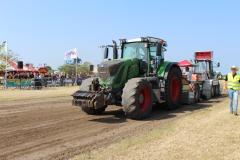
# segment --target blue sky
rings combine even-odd
[[[174,61],[178,61],[184,59],[191,59],[193,55],[194,51],[205,50],[213,50],[215,54],[215,60],[221,62],[221,71],[226,72],[231,65],[239,65],[240,57],[240,9],[240,1],[234,0],[200,0],[196,1],[190,0],[150,0],[146,1],[134,0],[131,1],[127,0],[116,1],[104,0],[90,0],[86,1],[74,0],[43,0],[39,1],[31,0],[13,0],[5,1],[1,1],[0,41],[8,40],[9,48],[16,53],[26,62],[31,62],[36,65],[46,63],[51,65],[55,68],[64,63],[63,58],[64,52],[72,48],[77,48],[83,61],[90,61],[97,65],[102,59],[102,54],[99,45],[111,43],[111,39],[127,38],[131,38],[143,36],[153,36],[165,39],[168,43],[168,51],[166,55],[166,59]]]

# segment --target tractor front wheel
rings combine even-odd
[[[145,79],[141,78],[132,78],[134,79],[130,79],[125,85],[122,96],[122,103],[123,109],[126,115],[130,118],[140,120],[138,119],[143,119],[149,116],[152,110],[152,99],[151,86],[149,82]]]
[[[213,84],[211,87],[211,97],[214,97],[215,95],[215,86]]]
[[[220,86],[219,83],[216,87],[216,96],[220,96],[221,94]]]
[[[194,97],[195,103],[199,103],[200,101],[200,94],[201,96],[200,88],[198,84],[196,84],[195,87]]]
[[[214,96],[216,97],[220,96],[220,85],[216,85],[215,88],[215,92]]]

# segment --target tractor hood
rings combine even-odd
[[[107,61],[103,62],[98,65],[98,75],[100,79],[104,81],[108,79],[110,77],[114,76],[114,75],[117,71],[119,67],[119,65],[120,67],[122,63],[123,65],[124,61],[122,60],[110,60],[112,61]]]
[[[124,87],[124,86],[126,82],[129,78],[137,77],[139,73],[139,60],[135,59],[119,59],[117,60],[104,61],[98,65],[98,76],[102,87],[116,89]]]

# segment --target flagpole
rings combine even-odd
[[[5,89],[7,89],[7,72],[8,58],[8,52],[7,41],[2,42],[4,43],[4,53],[6,54],[5,61],[5,73],[4,77],[5,81],[4,79],[5,83]]]
[[[75,83],[73,84],[77,84],[77,74],[78,60],[78,53],[76,48],[76,64],[75,68],[76,66],[75,71]]]

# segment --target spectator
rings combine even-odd
[[[229,73],[228,74],[226,78],[227,83],[228,93],[230,100],[230,113],[236,115],[236,116],[238,115],[237,110],[238,112],[238,98],[240,87],[240,75],[237,74],[238,68],[236,66],[232,66],[231,68],[231,72]]]

